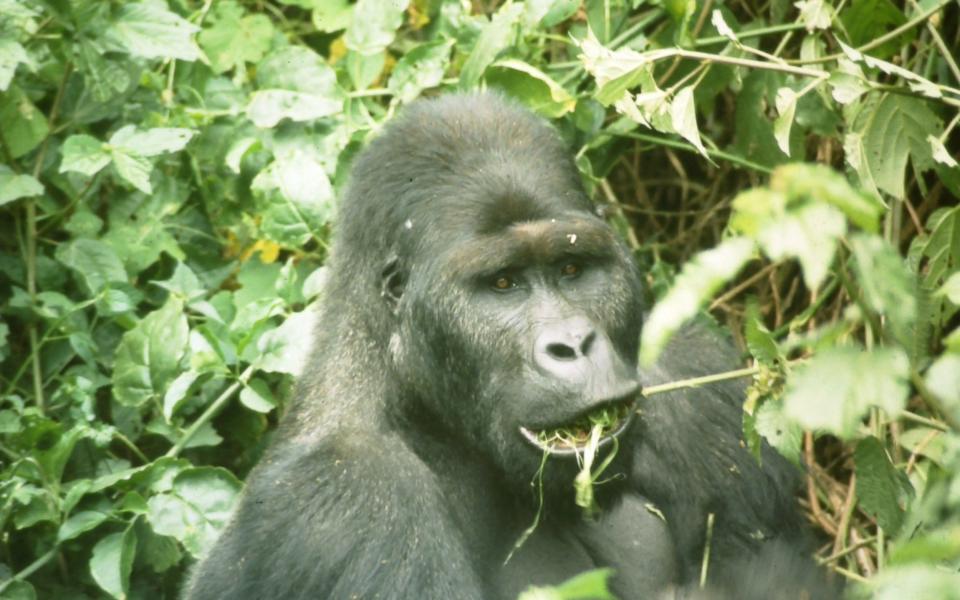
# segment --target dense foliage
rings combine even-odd
[[[636,251],[658,301],[646,328],[640,360],[653,360],[673,330],[704,308],[734,328],[751,366],[727,376],[753,376],[744,424],[745,443],[756,449],[761,436],[808,469],[803,502],[823,537],[822,562],[855,582],[850,593],[893,598],[960,598],[960,175],[955,152],[960,106],[958,9],[947,0],[769,0],[532,0],[521,2],[450,0],[113,0],[0,0],[0,598],[173,598],[191,560],[210,546],[266,441],[309,350],[310,305],[322,292],[325,260],[341,188],[353,156],[398,108],[424,93],[484,86],[500,89],[552,119],[574,149],[586,182]],[[530,597],[571,597],[602,585],[602,577],[587,575],[558,590],[531,591]]]

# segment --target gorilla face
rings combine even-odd
[[[601,454],[617,449],[617,456],[604,475],[627,474],[631,458],[627,432],[633,424],[639,388],[635,364],[641,324],[639,276],[627,252],[608,225],[580,204],[564,203],[555,198],[513,194],[496,197],[477,197],[470,216],[434,214],[411,222],[411,237],[415,238],[417,226],[428,227],[426,237],[448,240],[411,254],[410,264],[419,265],[400,276],[390,270],[394,285],[402,280],[402,292],[385,282],[385,296],[395,299],[399,333],[395,347],[398,379],[407,383],[405,397],[416,397],[444,435],[463,438],[476,451],[489,457],[506,476],[514,490],[527,490],[546,453],[550,454],[543,480],[545,493],[573,499],[571,488],[592,422],[601,415],[607,419],[600,442]],[[447,235],[428,228],[451,228],[456,223],[470,224],[456,232],[446,229]],[[567,430],[566,442],[551,433],[559,429]]]

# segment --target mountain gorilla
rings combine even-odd
[[[310,365],[273,444],[250,478],[234,518],[190,582],[189,599],[511,599],[531,584],[556,583],[596,566],[615,569],[612,586],[619,598],[661,598],[696,593],[710,527],[708,595],[745,597],[742,578],[759,564],[764,572],[788,572],[802,589],[808,575],[802,531],[793,505],[791,469],[771,451],[759,465],[740,444],[742,388],[731,384],[673,393],[649,402],[641,398],[636,361],[642,321],[642,278],[628,251],[585,195],[575,166],[555,132],[539,118],[494,94],[470,94],[420,101],[406,108],[357,160],[343,204]],[[540,433],[602,413],[613,416],[599,441],[598,460],[614,455],[596,489],[597,517],[584,518],[572,487],[586,448],[552,442]],[[642,377],[646,384],[730,369],[730,350],[701,332],[686,332],[677,338],[664,361]],[[509,561],[505,561],[523,532],[538,518],[539,524]],[[765,587],[756,597],[773,597]]]

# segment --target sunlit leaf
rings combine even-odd
[[[181,299],[171,294],[164,306],[148,315],[135,327],[124,334],[116,353],[113,375],[113,395],[122,405],[139,406],[153,399],[160,401],[168,385],[177,376],[179,363],[186,349],[189,331]]]
[[[806,429],[828,432],[845,439],[853,438],[861,421],[873,406],[883,409],[891,418],[895,418],[905,406],[908,393],[909,362],[904,352],[898,348],[882,348],[867,352],[853,347],[838,347],[827,349],[816,355],[790,378],[785,396],[785,413]]]
[[[211,467],[198,467],[181,470],[173,480],[170,489],[149,499],[147,518],[153,530],[158,534],[171,536],[180,541],[191,555],[199,558],[211,547],[230,516],[241,487],[240,483],[228,470]]]
[[[724,241],[714,248],[701,252],[685,265],[665,296],[656,303],[644,327],[640,356],[642,364],[648,365],[654,362],[671,337],[689,318],[693,317],[700,308],[712,295],[737,274],[745,263],[754,255],[755,247],[752,241],[744,238],[733,238]]]
[[[347,48],[365,55],[375,54],[383,51],[393,41],[396,32],[403,20],[403,16],[408,4],[408,0],[359,0],[354,7],[353,18],[346,32],[345,39]]]
[[[103,538],[94,546],[92,556],[90,560],[90,572],[97,584],[114,598],[121,600],[125,600],[129,591],[129,581],[136,550],[137,540],[132,525],[123,532],[111,534]]]
[[[171,58],[188,61],[194,61],[202,58],[202,53],[193,38],[200,28],[167,9],[164,2],[139,2],[124,4],[119,10],[110,27],[105,34],[105,39],[117,51],[148,59]]]
[[[222,1],[217,3],[209,21],[211,25],[203,30],[198,39],[210,62],[214,72],[221,73],[237,68],[243,68],[247,62],[254,63],[260,60],[270,48],[274,32],[273,26],[269,18],[262,14],[246,14],[242,6],[233,1]]]
[[[64,143],[61,149],[63,156],[59,172],[75,171],[90,176],[98,172],[110,163],[111,158],[109,153],[102,142],[91,136],[83,134],[71,135]]]
[[[15,174],[6,166],[0,164],[0,206],[21,198],[41,195],[44,191],[43,185],[31,175],[19,174]]]
[[[463,66],[460,75],[460,88],[467,89],[472,87],[483,75],[487,68],[508,45],[518,23],[523,13],[523,4],[508,4],[503,5],[487,24],[485,24],[473,49]]]

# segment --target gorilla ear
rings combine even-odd
[[[399,257],[393,255],[386,263],[381,273],[381,296],[390,308],[392,312],[396,312],[400,300],[404,291],[406,280],[406,274],[401,267]]]

